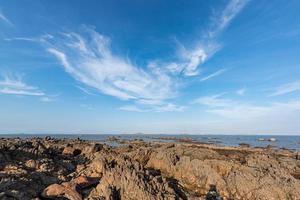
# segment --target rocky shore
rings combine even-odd
[[[252,148],[246,145],[239,147],[223,147],[207,144],[199,144],[187,141],[172,143],[133,141],[122,141],[122,145],[113,147],[100,143],[89,141],[65,139],[45,138],[20,139],[16,138],[10,139],[0,138],[0,199],[6,200],[15,199],[21,200],[34,199],[61,199],[80,200],[84,199],[95,200],[101,199],[114,200],[131,200],[182,199],[233,200],[246,199],[272,200],[278,199],[295,200],[300,199],[300,160],[298,152],[269,148]]]

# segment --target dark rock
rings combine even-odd
[[[209,190],[207,194],[206,195],[205,200],[222,200],[222,197],[220,197],[219,193],[218,193],[215,185],[211,185]]]

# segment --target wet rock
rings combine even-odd
[[[239,146],[242,147],[249,148],[251,146],[249,144],[245,143],[240,143]]]

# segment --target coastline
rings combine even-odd
[[[214,135],[200,134],[33,134],[25,133],[23,134],[0,134],[0,138],[16,138],[18,137],[23,139],[30,138],[39,137],[43,138],[48,136],[61,139],[75,139],[79,137],[84,140],[99,142],[106,142],[107,139],[113,137],[118,138],[122,140],[132,140],[139,139],[150,142],[158,141],[167,142],[182,142],[185,140],[188,142],[203,143],[212,144],[220,146],[227,146],[238,147],[242,145],[248,145],[255,148],[265,147],[272,146],[272,148],[286,149],[300,151],[300,135],[224,135],[218,134]],[[274,141],[270,140],[274,139]]]
[[[89,199],[204,199],[211,195],[216,195],[211,199],[266,199],[300,199],[300,159],[299,152],[271,147],[265,148],[255,148],[244,145],[239,147],[222,146],[197,142],[189,140],[171,142],[135,140],[124,140],[117,138],[108,138],[107,142],[113,142],[121,144],[113,147],[100,142],[77,139],[60,139],[47,137],[26,139],[16,138],[0,138],[0,176],[0,199],[54,199],[65,198],[74,200]]]

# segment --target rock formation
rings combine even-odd
[[[296,152],[271,148],[251,148],[245,145],[238,147],[220,147],[212,145],[186,141],[171,143],[155,142],[147,143],[139,140],[131,141],[123,141],[117,148],[95,142],[79,140],[47,138],[17,139],[0,139],[0,198],[5,200],[16,199],[26,200],[35,199],[63,199],[78,200],[87,199],[92,200],[97,199],[122,200],[191,199],[223,200],[256,199],[266,200],[277,199],[300,199],[300,165],[299,154]]]

